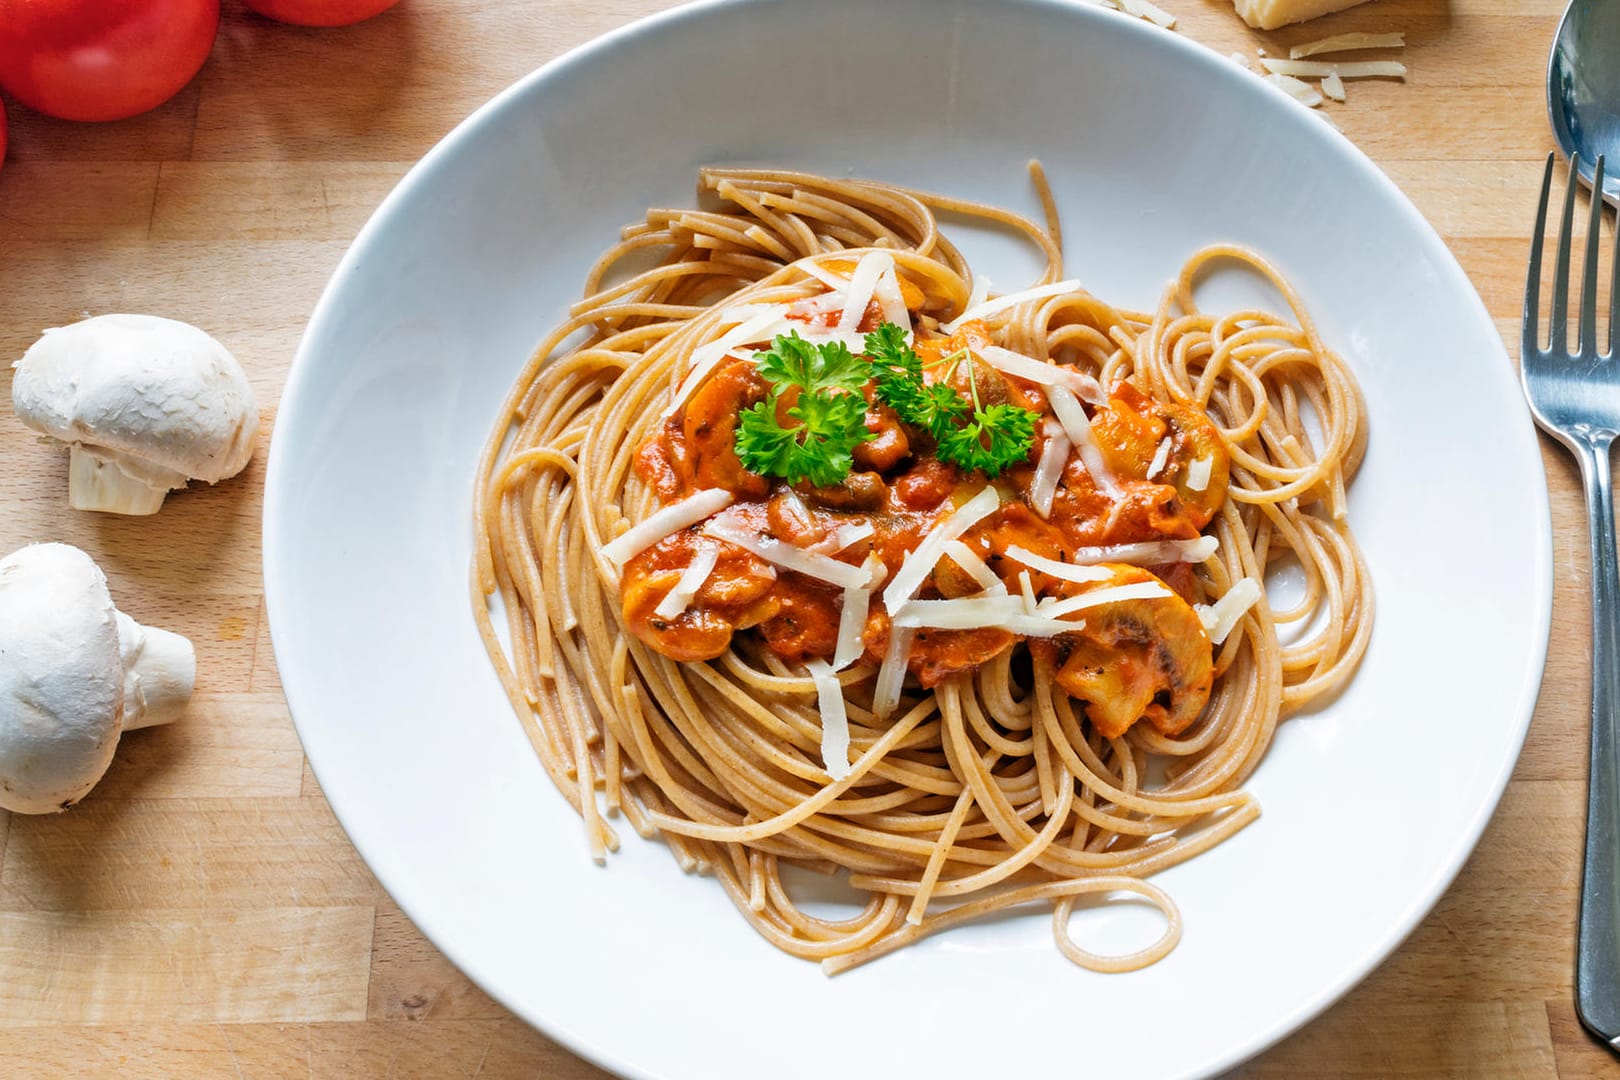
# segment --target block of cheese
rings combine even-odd
[[[1268,30],[1318,17],[1354,6],[1367,0],[1234,0],[1237,13],[1251,27]]]

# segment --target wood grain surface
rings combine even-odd
[[[0,1077],[600,1077],[601,1073],[517,1020],[442,959],[381,890],[339,827],[305,763],[280,688],[264,617],[258,533],[266,443],[279,394],[303,326],[329,274],[372,209],[415,159],[489,96],[556,54],[663,5],[657,0],[411,0],[358,27],[320,31],[270,24],[229,1],[213,56],[192,85],[157,111],[119,124],[81,125],[48,120],[11,103],[11,149],[0,175],[0,362],[18,358],[42,328],[113,310],[150,312],[195,322],[230,343],[267,409],[256,458],[238,479],[173,495],[160,515],[146,520],[77,513],[65,509],[66,455],[36,441],[9,414],[10,369],[0,365],[0,552],[47,538],[77,543],[99,559],[121,606],[141,621],[189,634],[198,650],[197,698],[183,722],[131,735],[101,786],[69,814],[0,819]],[[1525,751],[1481,845],[1433,911],[1390,959],[1327,1013],[1233,1074],[1250,1079],[1307,1077],[1587,1077],[1615,1073],[1616,1060],[1583,1033],[1572,1008],[1573,944],[1583,822],[1590,607],[1583,513],[1572,463],[1545,439],[1558,581],[1546,678]],[[1327,114],[1393,178],[1446,238],[1510,343],[1517,338],[1523,269],[1541,164],[1550,146],[1541,78],[1562,0],[1383,0],[1300,27],[1261,35],[1242,26],[1224,0],[1157,0],[1180,19],[1177,32],[1223,53],[1286,55],[1288,44],[1348,30],[1405,30],[1409,78],[1355,82]]]

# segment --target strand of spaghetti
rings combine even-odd
[[[853,763],[849,775],[826,786],[809,799],[769,820],[743,826],[721,826],[682,821],[663,815],[653,815],[653,820],[665,831],[706,839],[738,843],[745,843],[767,837],[805,821],[850,788],[856,785],[873,762],[879,759],[913,727],[934,710],[933,702],[922,702],[892,723],[887,732]]]

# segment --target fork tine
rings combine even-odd
[[[1545,227],[1550,194],[1550,186],[1554,165],[1554,153],[1548,153],[1532,238],[1527,274],[1522,324],[1521,363],[1524,357],[1541,351],[1542,347],[1538,324],[1539,315],[1541,264]]]
[[[1612,256],[1610,283],[1610,303],[1608,319],[1608,355],[1612,358],[1620,358],[1620,315],[1620,213],[1617,213],[1616,224],[1613,235],[1614,245]],[[1593,190],[1602,192],[1601,181]],[[1598,196],[1600,214],[1603,200]]]
[[[1578,348],[1582,356],[1593,357],[1599,353],[1596,330],[1596,300],[1601,232],[1604,202],[1601,196],[1603,179],[1604,156],[1600,155],[1596,161],[1589,212],[1589,220],[1585,247],[1579,325]],[[1571,186],[1576,186],[1572,171]]]
[[[1568,355],[1568,298],[1574,200],[1580,158],[1577,153],[1571,158],[1560,227],[1550,319],[1550,346],[1553,351]]]

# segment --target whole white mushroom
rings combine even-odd
[[[103,572],[86,553],[69,544],[47,543],[26,546],[0,560],[0,807],[23,814],[61,811],[85,796],[108,769],[122,732],[175,720],[192,694],[196,661],[191,643],[184,636],[140,625],[114,607]]]
[[[70,447],[69,503],[73,508],[137,515],[156,514],[169,490],[185,486],[193,478],[215,483],[241,471],[251,457],[259,423],[258,405],[244,372],[228,350],[204,331],[179,321],[148,315],[110,314],[46,331],[16,364],[12,390],[15,413],[25,425]]]

